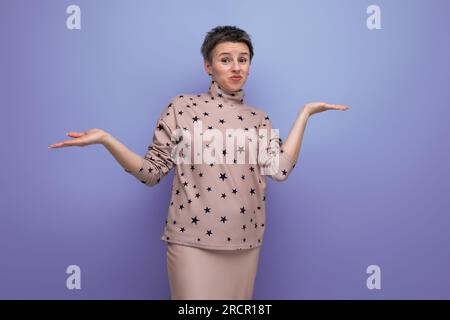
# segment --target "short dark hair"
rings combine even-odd
[[[250,53],[250,63],[254,55],[253,48],[250,36],[247,32],[235,26],[230,26],[218,26],[209,31],[205,37],[203,43],[201,47],[201,53],[204,59],[211,63],[212,63],[212,52],[215,46],[223,42],[244,42],[248,46]]]

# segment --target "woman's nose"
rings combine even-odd
[[[234,61],[232,67],[232,68],[234,71],[238,71],[240,70],[240,66],[238,62],[236,61]]]

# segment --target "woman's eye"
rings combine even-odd
[[[227,58],[225,58],[220,61],[224,63],[229,61],[229,59]],[[245,58],[243,59],[241,59],[240,62],[243,63],[247,62],[247,59]]]

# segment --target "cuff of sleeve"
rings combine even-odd
[[[289,155],[284,151],[279,153],[281,154],[280,155],[284,158],[282,159],[286,159],[291,166],[292,169],[295,165],[297,161],[295,160]]]
[[[138,176],[140,171],[144,168],[144,160],[142,157],[141,161],[141,165],[140,168],[137,169],[137,171],[131,171],[124,168],[124,171],[132,175],[137,176]]]

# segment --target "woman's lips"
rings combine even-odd
[[[233,76],[229,78],[233,80],[235,81],[238,81],[242,79],[242,77],[240,76]]]

